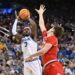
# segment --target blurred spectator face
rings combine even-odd
[[[70,60],[69,67],[71,68],[75,67],[75,60],[71,61]]]
[[[75,50],[73,50],[74,55],[75,54]]]
[[[6,70],[9,71],[10,71],[10,68],[7,64],[6,66]]]
[[[75,53],[75,48],[74,46],[72,52]]]
[[[3,65],[6,65],[7,63],[5,59],[3,59]]]
[[[2,66],[0,64],[0,74],[2,71]]]
[[[72,60],[72,61],[74,65],[74,69],[75,67],[75,59]]]
[[[13,42],[10,46],[12,49],[14,47],[14,43]]]
[[[2,48],[1,50],[0,48],[0,54],[4,53],[3,52]]]
[[[13,69],[16,70],[16,65],[15,66],[14,64]]]

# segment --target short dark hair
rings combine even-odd
[[[11,67],[7,64],[6,63],[6,67],[10,67],[9,68]]]
[[[54,27],[55,31],[54,32],[55,36],[59,38],[60,37],[61,37],[64,32],[64,28],[61,26],[56,26]]]

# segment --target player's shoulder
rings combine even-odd
[[[30,37],[24,37],[21,39],[26,40],[30,40]]]
[[[54,36],[48,36],[46,40],[46,43],[51,43],[49,44],[56,45],[58,42],[57,37],[53,35]]]
[[[45,30],[43,31],[42,32],[42,36],[45,37],[47,36],[47,31]]]
[[[57,37],[53,35],[54,36],[51,36],[47,37],[47,41],[52,41],[57,42],[58,41]]]

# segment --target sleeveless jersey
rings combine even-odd
[[[35,53],[36,51],[37,53],[37,43],[29,36],[27,37],[22,38],[21,46],[22,48],[23,54],[24,59],[25,58]]]

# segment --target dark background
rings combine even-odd
[[[34,11],[35,8],[38,8],[40,4],[45,4],[48,12],[51,16],[52,14],[56,16],[61,16],[61,15],[69,17],[74,16],[75,16],[75,1],[73,0],[0,0],[0,8],[4,7],[3,8],[9,7],[7,8],[12,7],[14,9],[16,9],[26,7],[30,9],[30,10]],[[32,10],[32,9],[33,9],[33,10]]]
[[[10,9],[11,7],[12,11],[12,12],[9,13],[14,13],[14,10],[18,10],[17,11],[21,9],[22,8],[28,8],[33,16],[38,16],[34,9],[37,8],[39,8],[40,4],[44,4],[46,6],[45,19],[46,23],[48,21],[48,17],[50,22],[53,18],[53,21],[55,19],[59,20],[65,27],[65,23],[70,22],[74,23],[73,22],[75,22],[75,2],[74,0],[0,0],[0,12],[1,16],[3,12],[4,12],[5,15],[5,12],[4,11],[6,9]],[[74,29],[75,26],[74,25],[75,23],[73,24],[73,28],[71,25],[70,27],[70,23],[69,25],[67,24],[68,25],[67,28],[68,28],[72,27],[71,29]],[[3,8],[4,10],[2,10]]]

